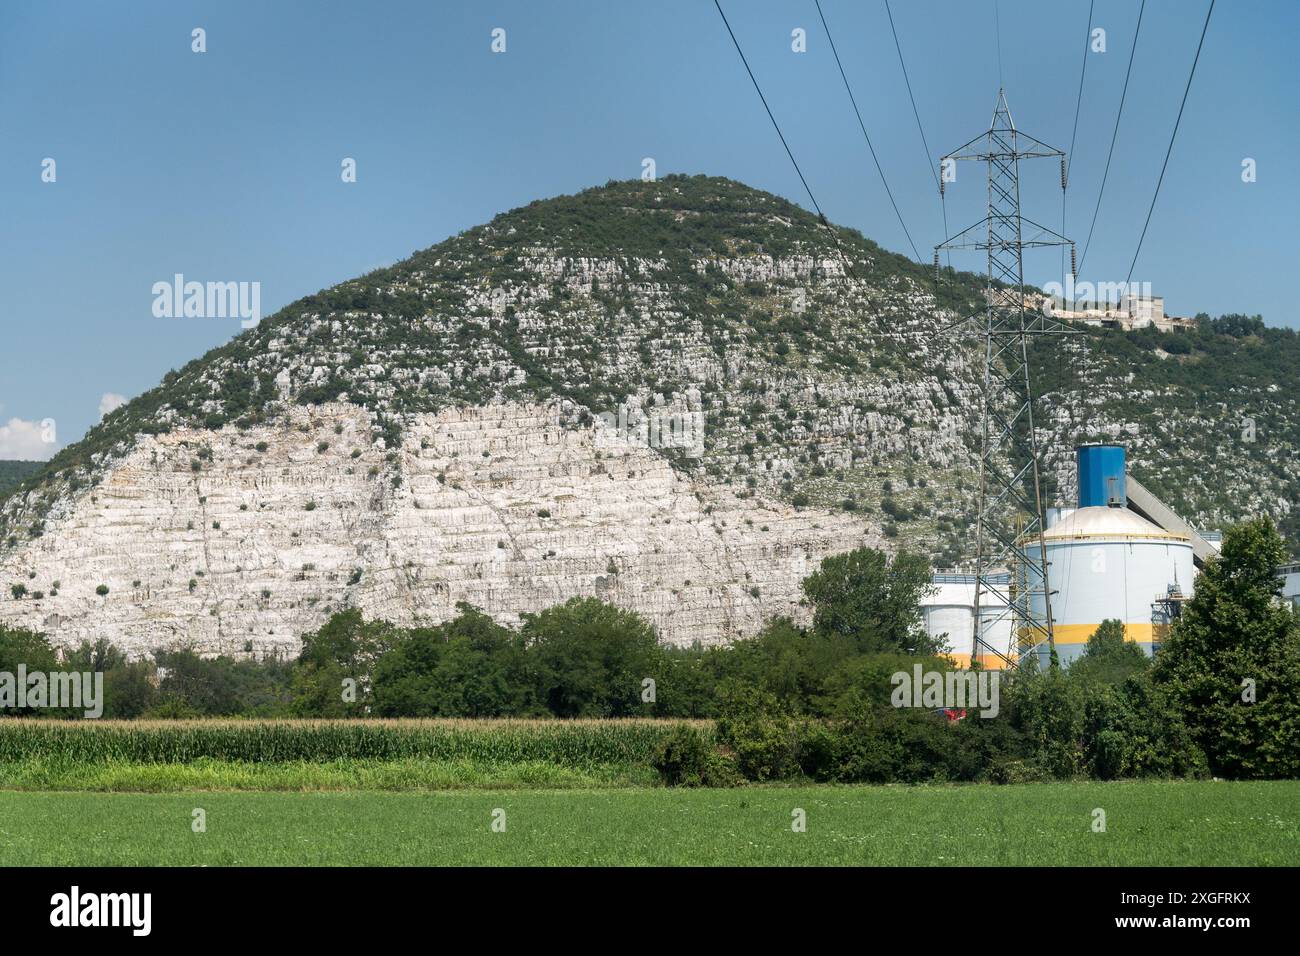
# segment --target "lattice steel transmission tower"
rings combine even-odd
[[[985,353],[982,406],[982,433],[976,537],[976,574],[971,664],[993,656],[1009,666],[1037,660],[1054,652],[1053,624],[1043,535],[1045,518],[1028,351],[1029,337],[1075,332],[1051,316],[1038,301],[1025,302],[1023,249],[1069,244],[1074,272],[1073,243],[1056,232],[1021,216],[1019,161],[1057,156],[1061,163],[1061,187],[1066,188],[1066,154],[1016,129],[1001,88],[989,130],[940,159],[940,189],[955,179],[956,160],[975,160],[987,163],[988,216],[935,247],[935,264],[942,249],[978,249],[987,251],[986,306],[982,334]],[[1013,642],[1008,649],[997,646],[991,636],[1009,625]]]

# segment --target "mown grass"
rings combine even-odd
[[[754,787],[735,790],[654,789],[414,793],[275,793],[111,794],[0,792],[0,852],[7,865],[684,865],[1294,865],[1300,862],[1300,783],[1144,782],[938,787]],[[806,814],[806,832],[794,832],[790,826],[796,809]],[[193,832],[194,809],[204,810],[207,832]],[[1093,832],[1094,810],[1106,811],[1106,832]],[[506,832],[492,832],[493,813],[505,811]]]

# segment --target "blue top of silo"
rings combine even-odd
[[[1126,503],[1125,472],[1125,451],[1123,446],[1115,444],[1089,444],[1076,447],[1079,500],[1078,507],[1107,506],[1125,507]]]

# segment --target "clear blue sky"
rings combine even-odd
[[[263,315],[301,296],[409,254],[525,202],[640,174],[642,157],[654,157],[658,171],[725,175],[808,204],[710,0],[566,0],[374,2],[6,2],[0,6],[0,216],[1,307],[0,457],[19,457],[23,423],[55,418],[59,445],[75,440],[98,418],[102,395],[139,395],[167,372],[240,331],[234,319],[155,319],[151,286],[181,271],[189,279],[261,282]],[[1300,326],[1293,295],[1300,209],[1293,162],[1300,153],[1300,74],[1295,51],[1300,5],[1290,0],[1219,0],[1135,280],[1151,281],[1171,313],[1261,312],[1270,324]],[[908,250],[852,113],[812,0],[727,0],[723,6],[825,213],[895,250]],[[1160,167],[1207,5],[1199,0],[1148,0],[1120,136],[1084,279],[1123,281]],[[987,127],[999,80],[994,0],[893,0],[894,14],[931,151],[951,150]],[[882,163],[922,256],[942,238],[939,210],[881,0],[823,0],[822,4]],[[1041,140],[1068,149],[1088,11],[1088,0],[1000,0],[1002,73],[1016,123]],[[1096,198],[1137,14],[1138,0],[1097,0],[1094,22],[1106,30],[1107,52],[1089,55],[1066,232],[1083,242]],[[1059,228],[1061,209],[1057,167],[1047,160],[1025,170],[1025,214]],[[985,195],[978,168],[966,164],[947,204],[952,232],[980,218]],[[1059,275],[1054,250],[1028,261],[1027,279],[1041,284]],[[340,182],[342,158],[357,159],[358,183]],[[808,53],[791,52],[791,29],[807,30]],[[1258,182],[1240,181],[1244,157],[1258,161]],[[190,52],[194,27],[207,30],[207,53]],[[506,53],[489,50],[494,27],[506,29]],[[45,157],[57,161],[57,183],[40,182]],[[953,263],[982,271],[977,253]]]

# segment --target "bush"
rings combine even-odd
[[[1153,683],[1147,673],[1129,679],[1120,688],[1108,689],[1088,700],[1086,710],[1087,767],[1092,776],[1103,780],[1148,777],[1204,777],[1209,772],[1206,757],[1164,691]]]
[[[958,723],[950,723],[944,716],[925,709],[884,706],[866,700],[853,714],[821,723],[815,730],[808,730],[803,749],[805,772],[816,779],[840,782],[882,783],[913,783],[981,780],[989,747],[971,748],[967,738],[984,734],[976,725],[997,723],[971,716]],[[966,734],[957,730],[961,724],[969,725]]]
[[[843,783],[915,783],[993,779],[985,773],[1002,746],[1008,749],[1006,764],[1022,755],[1018,737],[1005,720],[969,718],[961,722],[969,727],[950,724],[943,716],[927,710],[880,705],[864,693],[854,707],[838,717],[823,719],[792,716],[774,696],[748,692],[732,702],[717,725],[718,741],[734,754],[737,771],[754,781],[806,778]]]
[[[1081,775],[1086,769],[1084,740],[1085,724],[1085,684],[1056,669],[1045,672],[1020,672],[1002,695],[1002,706],[1008,710],[1013,726],[1023,734],[1038,770],[1051,779],[1067,779]]]
[[[717,722],[717,740],[733,756],[737,770],[748,779],[758,781],[794,778],[801,774],[801,722],[792,716],[775,696],[751,687],[735,685],[729,691],[723,714]]]
[[[953,723],[954,745],[964,757],[974,763],[979,769],[975,779],[984,782],[999,784],[1041,782],[1051,779],[1035,759],[1027,738],[1006,718],[983,719],[969,718]]]
[[[656,745],[651,763],[668,786],[731,786],[739,781],[734,759],[719,752],[704,731],[690,725],[678,724]]]

